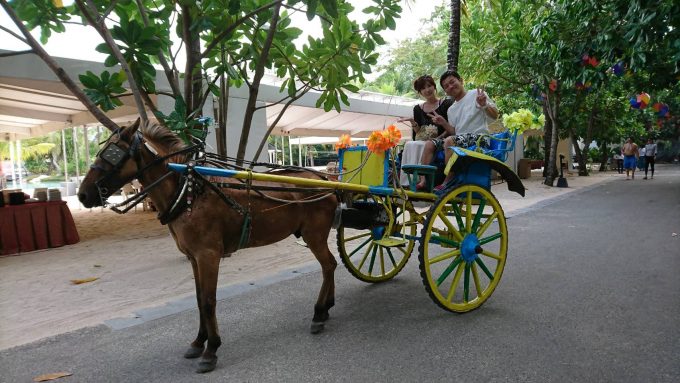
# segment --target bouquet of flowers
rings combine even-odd
[[[384,151],[397,145],[401,139],[402,136],[400,131],[393,125],[389,125],[385,130],[381,131],[374,131],[369,137],[367,144],[369,150],[375,153],[383,153]]]
[[[422,126],[421,126],[416,134],[415,139],[418,141],[424,141],[436,138],[437,137],[439,133],[437,127],[434,125],[424,125]]]
[[[540,129],[544,126],[545,120],[545,116],[542,114],[539,116],[534,115],[529,109],[520,109],[512,113],[503,117],[503,123],[508,130],[513,131],[517,131],[517,134],[521,134],[528,129]]]
[[[351,138],[349,134],[344,134],[340,136],[339,140],[335,145],[335,150],[338,151],[341,149],[346,149],[353,145],[351,143]]]

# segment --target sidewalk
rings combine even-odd
[[[134,318],[137,311],[194,295],[194,283],[190,263],[177,249],[167,229],[157,221],[155,212],[143,212],[141,207],[124,215],[118,215],[109,210],[82,208],[72,197],[69,202],[81,239],[79,244],[59,248],[32,252],[0,259],[0,315],[3,319],[0,329],[0,350],[118,318]],[[218,287],[245,283],[258,284],[277,274],[307,269],[316,264],[314,257],[291,236],[274,246],[241,250],[221,263]],[[621,175],[613,172],[595,173],[588,177],[579,177],[574,174],[567,175],[569,188],[548,187],[542,184],[540,173],[535,170],[531,178],[523,181],[527,190],[525,198],[507,190],[507,183],[492,185],[492,191],[499,200],[508,217],[547,203],[552,199],[601,183],[621,179]],[[332,252],[337,253],[334,230],[327,241]],[[92,282],[78,285],[72,284],[71,279],[99,278]],[[344,272],[343,266],[338,266],[338,272]]]

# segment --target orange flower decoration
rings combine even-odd
[[[382,134],[385,139],[389,145],[386,149],[389,148],[394,147],[398,144],[401,139],[402,135],[400,131],[397,129],[395,125],[389,125],[383,132],[382,130]]]
[[[339,140],[335,145],[335,150],[338,151],[341,149],[346,149],[350,147],[351,145],[351,139],[350,135],[346,134],[344,134],[340,136]]]
[[[373,131],[369,137],[367,142],[367,146],[369,150],[375,153],[380,153],[384,152],[389,144],[385,137],[381,131]]]

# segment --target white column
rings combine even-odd
[[[290,165],[292,166],[293,164],[292,145],[291,144],[291,137],[292,136],[288,135],[289,154]]]

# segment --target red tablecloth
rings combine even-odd
[[[61,246],[79,242],[79,238],[72,215],[66,203],[62,201],[31,203],[20,205],[6,205],[0,208],[0,255],[5,255]]]

